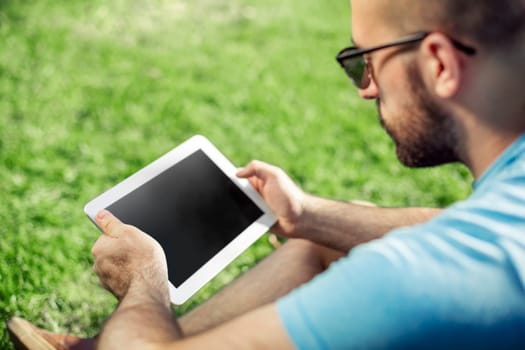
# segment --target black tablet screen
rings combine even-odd
[[[167,257],[169,279],[175,287],[179,286],[198,269],[256,220],[263,215],[262,210],[255,204],[212,162],[204,152],[198,150],[106,208],[124,222],[135,226],[154,237],[163,247]]]

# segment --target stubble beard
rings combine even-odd
[[[400,108],[405,115],[398,115],[391,118],[392,122],[386,122],[381,113],[381,102],[376,100],[377,110],[380,122],[383,127],[393,140],[395,144],[397,157],[401,163],[408,167],[430,167],[459,161],[457,132],[452,119],[444,109],[440,106],[427,94],[421,77],[415,66],[407,66],[409,93],[412,99]]]

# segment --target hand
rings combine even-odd
[[[116,296],[119,301],[126,296],[131,289],[135,289],[143,296],[160,293],[163,300],[168,296],[167,273],[167,267],[164,253],[160,245],[151,237],[133,226],[124,224],[107,210],[102,210],[97,214],[96,219],[98,226],[102,229],[104,234],[97,240],[92,249],[92,253],[94,257],[94,270],[98,276],[102,285]]]
[[[278,235],[286,237],[296,237],[298,222],[304,210],[304,202],[306,195],[290,178],[282,169],[263,162],[254,160],[245,167],[237,172],[237,176],[241,178],[247,178],[251,184],[261,195],[278,219],[277,223],[272,227],[271,231]]]

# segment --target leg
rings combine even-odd
[[[184,334],[189,335],[198,333],[263,305],[274,301],[304,283],[310,280],[316,275],[324,271],[330,263],[345,255],[344,253],[320,246],[309,241],[296,239],[290,239],[273,253],[243,275],[205,302],[180,319],[180,324]]]

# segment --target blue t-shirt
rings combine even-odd
[[[278,301],[277,306],[280,317],[295,346],[300,349],[357,349],[454,348],[471,349],[494,348],[525,348],[525,134],[510,146],[474,185],[475,191],[468,199],[454,205],[427,223],[393,231],[384,237],[353,249],[348,256],[336,262],[325,272]]]

